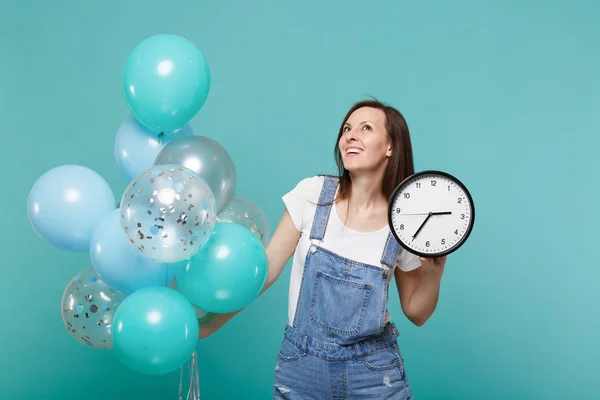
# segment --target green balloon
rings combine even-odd
[[[162,34],[147,38],[134,48],[126,61],[123,73],[123,88],[127,104],[132,114],[146,127],[155,132],[171,132],[183,128],[198,112],[205,102],[208,95],[211,80],[209,67],[203,54],[193,43],[179,36],[168,34]]]
[[[112,331],[115,355],[126,365],[137,372],[150,375],[160,375],[169,373],[179,368],[189,360],[197,346],[199,334],[199,326],[197,317],[193,307],[183,295],[174,290],[164,287],[148,287],[136,291],[128,296],[120,305],[115,314]]]
[[[176,276],[179,291],[195,306],[209,313],[225,313],[235,311],[243,308],[252,302],[261,292],[266,282],[268,271],[268,262],[265,249],[261,241],[247,228],[241,225],[223,222],[215,224],[214,229],[208,241],[196,254],[189,259],[185,270],[178,272]]]

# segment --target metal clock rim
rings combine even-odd
[[[388,202],[388,222],[391,232],[398,243],[406,250],[418,256],[426,258],[434,258],[446,256],[458,250],[466,241],[472,232],[475,220],[475,205],[471,193],[463,183],[457,178],[451,174],[443,171],[431,169],[417,172],[412,174],[400,182],[392,193]],[[420,252],[411,248],[402,241],[397,234],[393,226],[392,216],[393,212],[393,203],[401,189],[409,182],[423,175],[431,175],[431,174],[443,176],[449,179],[458,185],[464,192],[471,207],[471,218],[467,227],[465,235],[455,245],[448,249],[437,253],[426,253]]]

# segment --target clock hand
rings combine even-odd
[[[445,211],[443,212],[432,212],[431,215],[449,215],[453,213],[450,211]]]
[[[426,218],[420,226],[413,236],[413,241],[426,223],[432,215],[431,211]]]
[[[428,215],[430,214],[434,216],[437,215],[449,215],[453,213],[450,211],[443,211],[445,212],[440,212],[422,213],[411,213],[399,214],[402,216],[406,216],[411,215],[409,216],[424,215]]]

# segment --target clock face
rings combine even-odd
[[[424,171],[412,175],[402,182],[396,189],[390,198],[388,215],[390,227],[399,243],[410,252],[423,257],[437,257],[446,255],[458,249],[466,241],[473,227],[475,212],[472,197],[464,185],[456,178],[446,173],[439,171]]]

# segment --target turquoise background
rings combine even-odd
[[[305,176],[334,171],[332,150],[340,121],[350,104],[371,94],[398,107],[405,115],[411,129],[417,169],[439,168],[457,176],[471,189],[477,208],[475,230],[466,245],[449,258],[438,308],[426,326],[415,328],[401,315],[397,295],[390,296],[390,310],[401,330],[400,343],[416,399],[588,399],[598,395],[599,324],[598,205],[600,70],[600,4],[592,1],[285,1],[102,1],[4,1],[0,15],[0,100],[2,192],[0,373],[0,399],[77,399],[176,398],[179,374],[150,378],[128,370],[111,353],[92,350],[74,341],[61,323],[60,300],[64,287],[77,272],[89,266],[89,256],[56,251],[36,236],[26,218],[26,200],[31,185],[44,171],[61,164],[82,164],[106,177],[118,197],[126,187],[113,159],[114,136],[127,111],[120,85],[122,68],[129,52],[144,38],[159,33],[174,33],[190,39],[203,51],[211,67],[212,85],[206,104],[191,124],[196,132],[214,138],[227,149],[238,167],[238,194],[251,198],[266,212],[273,230],[284,208],[280,197]],[[202,399],[267,399],[271,397],[274,362],[286,319],[289,264],[277,284],[220,331],[199,345]]]

